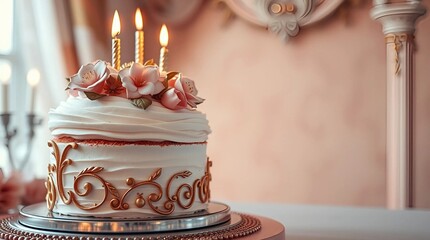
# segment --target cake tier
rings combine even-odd
[[[207,141],[208,135],[211,131],[206,118],[206,115],[194,109],[171,110],[164,107],[159,103],[155,102],[145,110],[135,107],[130,100],[118,97],[105,97],[101,98],[96,101],[92,101],[86,98],[74,97],[69,97],[66,101],[62,102],[56,109],[52,109],[49,113],[49,120],[48,125],[54,138],[72,137],[80,140],[101,139],[113,141],[127,141],[131,142],[140,141],[153,141],[157,142],[170,141],[181,143],[202,142]]]
[[[48,168],[47,193],[47,204],[49,209],[60,214],[79,216],[112,217],[150,217],[164,215],[183,215],[206,209],[210,196],[209,182],[211,177],[209,171],[210,163],[206,156],[206,143],[142,142],[116,142],[100,140],[64,142],[64,138],[62,141],[54,140],[48,143],[52,151],[52,155]]]

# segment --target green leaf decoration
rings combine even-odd
[[[92,92],[84,92],[85,95],[91,100],[95,100],[105,96],[105,95],[100,94]]]
[[[68,84],[65,90],[69,90],[71,88],[69,86],[71,82],[71,78],[66,78],[66,81],[68,81]]]
[[[168,72],[166,78],[167,81],[171,79],[177,75],[178,74],[180,73],[178,72]]]
[[[144,63],[144,66],[151,66],[155,65],[154,60],[152,59],[148,60]]]
[[[139,108],[144,109],[148,108],[152,103],[152,100],[148,98],[142,97],[143,98],[135,99],[131,99],[133,105]]]
[[[171,88],[166,87],[161,91],[160,92],[160,93],[153,95],[152,94],[152,98],[158,101],[160,101],[162,96],[166,91],[170,89]]]

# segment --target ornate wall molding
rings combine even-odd
[[[374,6],[371,12],[371,16],[382,24],[384,34],[397,33],[402,33],[413,34],[415,31],[415,25],[416,21],[419,17],[424,15],[426,11],[425,7],[421,3],[421,1],[416,0],[412,0],[401,2],[397,1],[393,2],[386,0],[374,0]]]
[[[253,24],[265,27],[271,32],[275,33],[285,41],[297,35],[302,27],[310,25],[323,19],[333,13],[345,0],[256,0],[252,1],[248,0],[220,0],[224,3],[238,16]]]

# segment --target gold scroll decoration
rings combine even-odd
[[[393,44],[394,55],[395,69],[395,75],[398,75],[400,72],[400,65],[399,52],[403,45],[403,43],[409,40],[413,40],[415,36],[403,33],[401,34],[387,34],[385,37],[386,43],[389,44],[389,43]]]
[[[154,190],[145,196],[143,192],[138,192],[135,197],[133,203],[138,208],[142,208],[146,206],[154,212],[163,215],[169,215],[173,213],[176,207],[183,209],[189,209],[193,204],[197,196],[202,203],[210,202],[210,189],[209,184],[211,180],[210,168],[212,164],[208,157],[205,173],[202,177],[194,180],[192,185],[185,183],[180,184],[176,189],[173,189],[172,183],[181,179],[189,178],[193,173],[187,170],[178,172],[172,175],[165,186],[161,186],[156,180],[162,175],[162,168],[155,169],[151,175],[145,180],[141,181],[137,181],[132,177],[125,179],[125,183],[129,188],[121,194],[114,185],[102,178],[99,174],[105,168],[95,166],[84,169],[74,177],[73,191],[69,191],[65,193],[63,182],[63,172],[68,166],[73,164],[73,160],[66,157],[70,150],[78,147],[78,143],[68,143],[61,154],[58,146],[55,141],[49,141],[47,145],[53,149],[52,153],[56,161],[55,164],[48,164],[48,177],[46,183],[47,193],[46,197],[47,205],[49,210],[53,209],[58,198],[67,205],[73,204],[82,210],[90,211],[98,208],[108,201],[112,210],[126,210],[130,208],[130,203],[125,199],[130,199],[131,193],[144,186],[147,188],[151,186]],[[104,196],[94,204],[90,205],[84,205],[79,202],[79,198],[84,198],[89,195],[92,190],[92,183],[86,182],[83,186],[83,190],[79,188],[81,181],[88,176],[99,181],[104,187]],[[161,206],[156,206],[155,203],[161,200],[165,195],[165,199]]]

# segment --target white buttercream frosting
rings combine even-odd
[[[182,143],[201,142],[206,142],[209,132],[211,132],[205,114],[193,109],[185,109],[172,111],[164,107],[159,103],[155,101],[146,110],[135,107],[130,100],[118,97],[104,97],[94,101],[84,98],[71,96],[57,107],[49,112],[49,127],[53,136],[58,138],[65,137],[70,137],[81,140],[90,139],[97,139],[127,141],[170,141]]]

